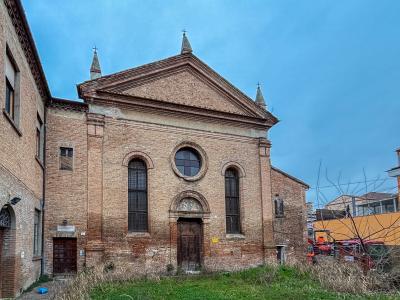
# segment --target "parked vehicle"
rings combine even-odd
[[[387,268],[390,265],[389,260],[389,252],[387,246],[382,241],[370,240],[364,240],[360,241],[360,239],[334,240],[331,236],[329,230],[316,230],[314,233],[314,239],[308,239],[307,260],[311,263],[316,263],[318,256],[332,256],[339,260],[358,263],[366,270],[376,269],[383,270]]]
[[[337,241],[335,247],[338,254],[338,258],[345,261],[352,262],[357,262],[361,264],[367,270],[379,268],[380,269],[385,268],[389,263],[389,252],[387,247],[382,241],[368,240],[362,240],[363,246],[359,239],[351,239],[347,240]]]

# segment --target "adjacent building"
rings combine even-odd
[[[44,145],[46,114],[45,104],[50,95],[35,46],[20,1],[0,1],[0,47],[1,51],[0,60],[0,89],[1,93],[0,102],[1,111],[0,116],[0,299],[15,296],[37,279],[41,275],[42,252],[42,223],[44,203]]]
[[[370,192],[360,196],[350,195],[342,195],[336,198],[330,202],[325,206],[325,215],[329,218],[329,212],[333,212],[330,214],[334,217],[338,214],[344,214],[349,213],[353,216],[363,216],[375,214],[379,214],[396,212],[399,210],[398,201],[398,194],[390,193],[374,192]]]

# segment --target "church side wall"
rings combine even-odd
[[[273,223],[274,233],[274,237],[276,245],[285,246],[285,250],[286,254],[289,259],[294,258],[302,260],[305,256],[307,236],[306,225],[306,215],[305,192],[306,188],[301,184],[273,169],[271,169],[272,193],[272,201],[277,194],[283,200],[284,206],[284,217],[275,217]]]

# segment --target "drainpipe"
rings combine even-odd
[[[41,270],[40,275],[43,276],[44,274],[44,264],[45,260],[44,255],[44,228],[45,206],[45,194],[46,164],[46,143],[47,129],[46,131],[47,125],[47,103],[44,103],[44,111],[43,142],[43,173],[42,194],[42,198],[41,219],[42,223],[41,234]]]

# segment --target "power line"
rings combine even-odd
[[[342,183],[335,185],[330,185],[319,187],[310,187],[310,189],[318,189],[334,187],[341,186],[351,185],[364,183],[369,182],[376,182],[389,180],[391,179],[386,178],[384,179],[377,179],[364,181],[354,182]]]

